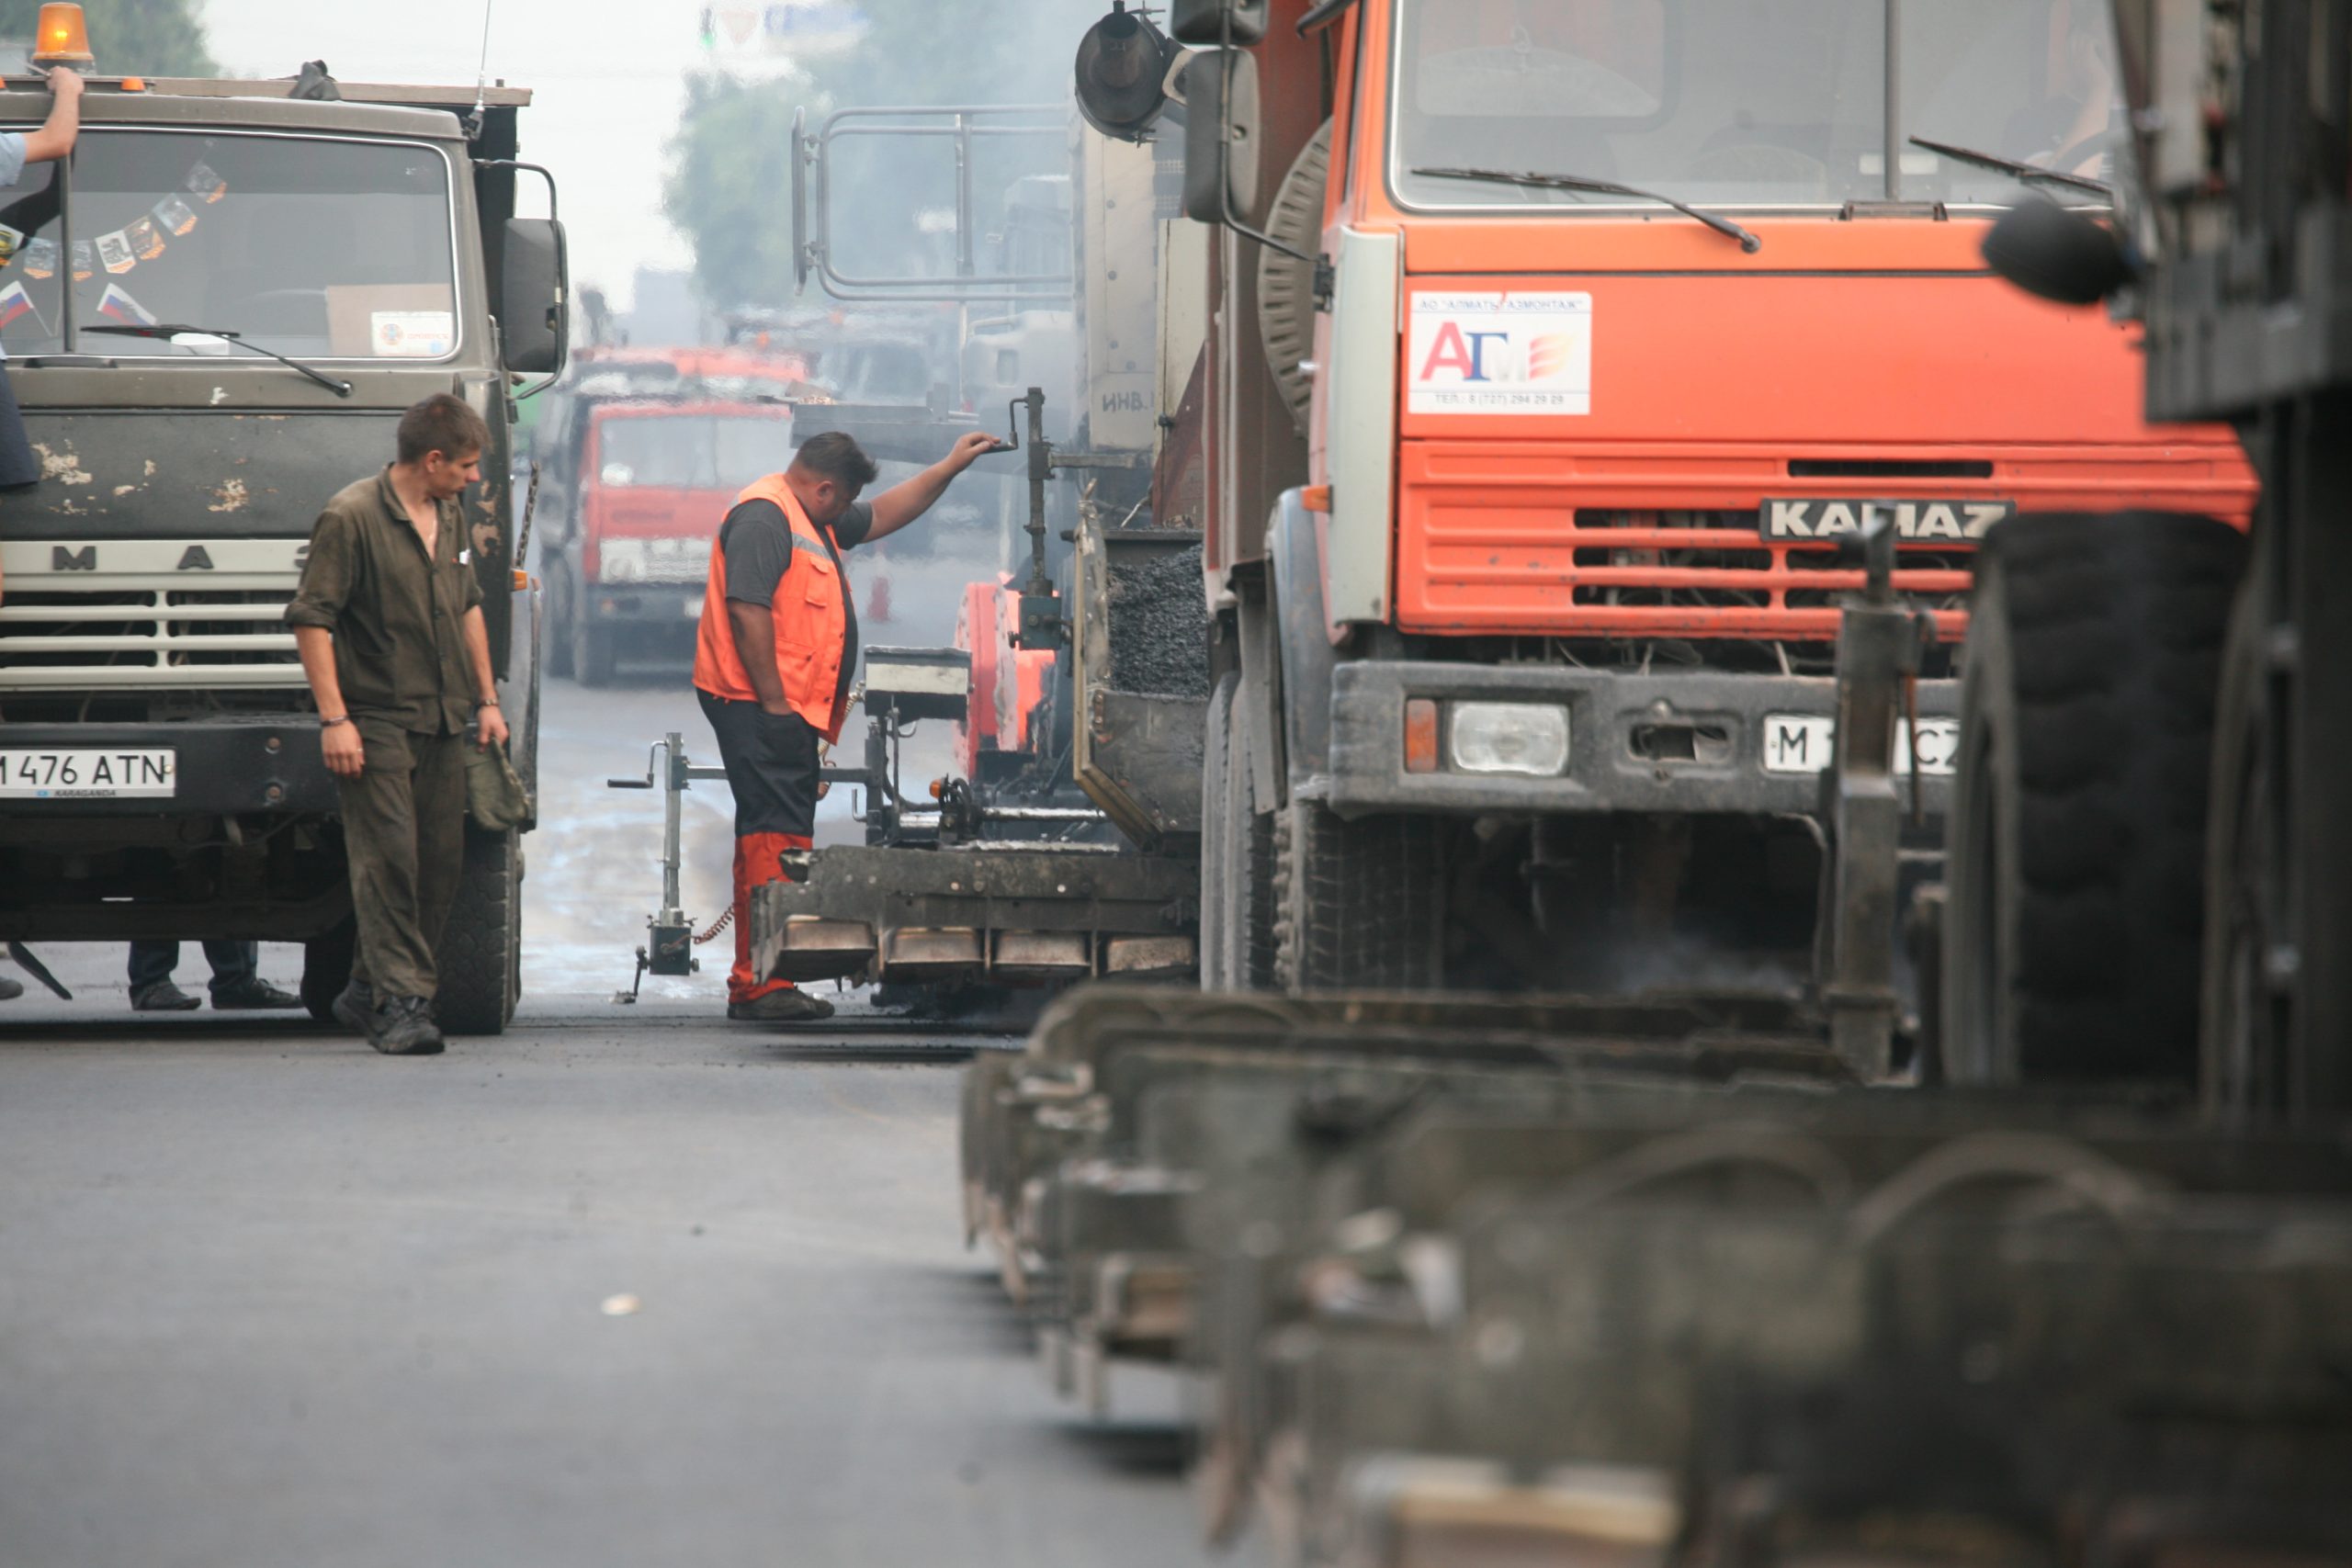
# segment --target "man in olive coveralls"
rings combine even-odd
[[[750,946],[749,901],[752,889],[780,878],[782,852],[812,846],[822,747],[839,738],[858,661],[855,612],[841,560],[841,550],[882,538],[921,517],[971,463],[1003,444],[983,433],[966,433],[944,458],[865,502],[857,498],[879,470],[850,435],[828,431],[802,444],[787,470],[761,479],[742,492],[722,523],[711,558],[693,675],[700,702],[714,730],[735,804],[734,919],[737,954],[729,978],[728,1017],[748,1022],[785,1022],[823,1019],[833,1011],[829,1002],[754,973]]]
[[[499,709],[481,601],[457,498],[479,475],[489,432],[478,412],[446,392],[426,399],[403,414],[397,434],[398,461],[337,493],[315,524],[299,593],[287,610],[321,718],[324,763],[337,779],[358,937],[351,983],[334,1004],[335,1016],[387,1055],[430,1055],[444,1049],[430,1007],[438,987],[435,955],[462,872],[468,722],[478,717],[479,745],[503,744],[509,733]]]

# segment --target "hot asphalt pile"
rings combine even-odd
[[[1209,694],[1205,655],[1206,629],[1203,588],[1203,548],[1198,545],[1170,552],[1114,551],[1108,560],[1113,687],[1120,692],[1204,699]]]

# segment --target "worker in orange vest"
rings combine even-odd
[[[852,437],[830,431],[801,444],[788,468],[747,487],[725,518],[713,550],[698,634],[693,682],[717,739],[735,803],[736,848],[733,869],[735,962],[729,976],[728,1017],[743,1021],[801,1021],[830,1017],[831,1004],[752,971],[748,915],[752,889],[781,878],[781,852],[811,847],[822,749],[839,739],[858,660],[855,616],[840,551],[896,533],[930,509],[959,473],[1003,443],[981,432],[963,434],[946,457],[865,502],[857,498],[879,470]]]

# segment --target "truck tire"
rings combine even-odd
[[[2223,668],[2216,724],[2214,788],[2209,829],[2200,1088],[2208,1109],[2229,1120],[2278,1111],[2290,1099],[2282,1071],[2287,1024],[2265,964],[2271,947],[2271,902],[2264,886],[2281,862],[2276,829],[2276,761],[2270,753],[2265,686],[2269,673],[2263,648],[2267,619],[2252,582],[2242,591]]]
[[[570,660],[573,676],[581,685],[593,688],[610,685],[616,667],[616,638],[613,628],[598,626],[587,617],[583,604],[575,608],[569,642]]]
[[[1340,989],[1418,990],[1435,988],[1442,982],[1441,941],[1443,929],[1438,824],[1427,818],[1404,817],[1340,818],[1317,802],[1295,798],[1273,816],[1271,851],[1277,987],[1293,995]]]
[[[1215,683],[1204,720],[1204,757],[1202,773],[1202,878],[1198,964],[1202,990],[1213,992],[1227,989],[1232,983],[1225,962],[1231,946],[1226,932],[1230,908],[1220,896],[1229,819],[1225,798],[1229,778],[1227,756],[1238,675],[1227,672]]]
[[[573,674],[572,628],[576,616],[577,594],[569,567],[558,565],[549,573],[548,581],[548,634],[546,643],[548,673],[567,679]]]
[[[355,918],[347,916],[330,930],[304,944],[304,963],[299,989],[304,1006],[317,1022],[336,1024],[331,1004],[349,983],[356,955],[356,929]]]
[[[1226,842],[1231,916],[1228,928],[1232,943],[1227,967],[1234,990],[1272,990],[1277,984],[1274,887],[1274,819],[1256,795],[1256,745],[1250,736],[1248,705],[1237,699],[1231,714],[1232,736],[1227,750],[1228,821]]]
[[[2246,553],[2243,536],[2214,520],[2164,513],[2024,516],[1995,529],[1979,558],[1963,685],[1944,926],[1942,1068],[1960,1083],[2134,1079],[2193,1083],[2197,1064],[2206,838],[2215,704],[2232,600]]]
[[[467,828],[466,866],[438,953],[439,988],[435,1010],[444,1031],[463,1034],[498,1034],[512,1018],[520,992],[520,932],[522,856],[517,834],[484,832],[469,823]]]

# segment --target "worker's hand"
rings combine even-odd
[[[791,716],[794,711],[789,703],[782,698],[772,702],[762,699],[758,705],[762,712],[771,716],[783,717]]]
[[[960,468],[966,468],[983,456],[1006,448],[1006,442],[985,432],[970,432],[959,437],[950,455],[950,460]]]
[[[47,79],[50,91],[57,97],[71,99],[80,97],[86,85],[81,74],[70,67],[59,66],[51,69],[48,73]]]
[[[364,746],[356,724],[346,722],[323,728],[322,736],[322,752],[325,765],[331,773],[342,778],[358,778],[364,769]]]
[[[483,706],[477,711],[478,748],[485,750],[494,744],[503,744],[509,739],[510,731],[500,709],[495,706]]]

